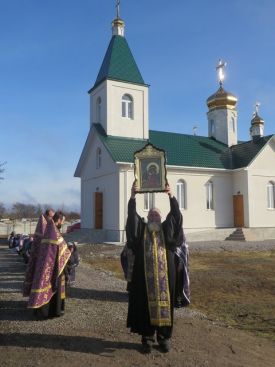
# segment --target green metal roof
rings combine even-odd
[[[107,79],[133,83],[138,84],[145,85],[144,81],[139,70],[131,51],[128,44],[126,40],[123,36],[114,35],[111,39],[102,64],[99,72],[94,86],[89,92],[99,85],[103,81]]]
[[[254,141],[253,140],[230,147],[212,138],[207,137],[167,132],[153,131],[149,130],[149,140],[135,139],[112,136],[107,136],[100,124],[94,124],[99,136],[115,162],[126,162],[133,163],[133,156],[136,151],[141,149],[149,142],[155,146],[166,151],[167,165],[178,166],[226,169],[234,169],[248,166],[251,162],[272,136],[272,135],[260,138]]]
[[[273,135],[269,135],[269,136],[260,137],[260,138],[238,144],[231,147],[232,158],[232,162],[235,169],[248,166],[249,164],[256,156],[272,136]]]

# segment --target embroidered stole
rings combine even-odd
[[[161,230],[157,232],[154,231],[150,233],[146,224],[144,235],[144,259],[145,277],[150,319],[151,325],[158,326],[171,326],[171,313],[170,296],[168,276],[168,270],[165,245],[163,231]]]

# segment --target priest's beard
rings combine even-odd
[[[155,232],[159,232],[161,229],[161,223],[155,222],[149,222],[148,225],[148,229],[150,233]]]

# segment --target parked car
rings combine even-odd
[[[75,230],[81,229],[81,223],[80,221],[75,223],[74,223],[71,225],[67,227],[67,229],[66,233],[69,233],[74,231]]]

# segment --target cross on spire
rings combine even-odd
[[[255,107],[255,114],[258,115],[259,113],[260,102],[256,102]]]
[[[116,0],[116,4],[117,14],[117,19],[121,18],[120,17],[120,0]]]
[[[220,58],[218,65],[217,64],[216,68],[218,75],[219,83],[221,87],[223,84],[224,79],[225,77],[224,70],[227,64],[227,63],[223,61]]]

